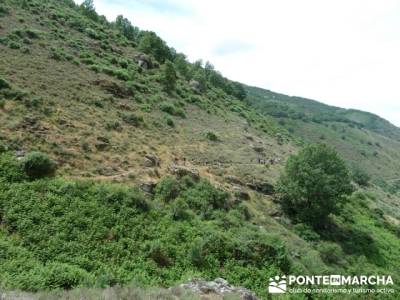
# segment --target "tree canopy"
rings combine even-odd
[[[282,206],[285,211],[297,221],[308,223],[314,226],[319,226],[324,224],[328,215],[337,211],[339,205],[352,190],[351,182],[348,169],[343,161],[334,149],[324,144],[313,144],[306,147],[297,154],[290,157],[287,162],[285,169],[278,182],[278,190],[281,194]]]

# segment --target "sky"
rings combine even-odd
[[[104,15],[111,21],[121,14],[141,29],[154,31],[172,47],[186,54],[191,62],[200,59],[211,62],[225,77],[251,85],[294,96],[299,96],[316,100],[328,104],[346,108],[354,108],[371,112],[379,115],[400,127],[400,0],[206,0],[93,0],[98,13]]]

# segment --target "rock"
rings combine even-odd
[[[240,188],[235,192],[236,199],[241,201],[242,200],[246,200],[246,201],[251,199],[250,194],[246,191]]]
[[[191,177],[196,180],[198,180],[200,177],[199,173],[197,169],[191,168],[184,166],[174,164],[169,167],[169,171],[173,174],[178,176],[179,177],[183,177],[187,175]]]
[[[141,182],[139,186],[144,192],[149,193],[153,193],[155,186],[156,188],[157,183],[153,181],[143,181],[145,182]]]
[[[134,57],[138,64],[140,68],[145,69],[151,69],[153,66],[151,61],[149,57],[144,54],[139,54]]]
[[[232,184],[243,185],[243,182],[237,177],[233,175],[227,175],[224,177],[226,181]]]
[[[259,300],[254,293],[242,287],[235,287],[230,285],[227,281],[222,278],[218,278],[212,281],[206,281],[199,279],[193,279],[186,283],[180,285],[180,288],[189,290],[192,292],[199,294],[214,294],[219,295],[224,297],[230,294],[239,296],[241,300]]]
[[[97,142],[96,140],[95,146],[97,150],[102,151],[106,150],[110,148],[110,142],[108,138],[104,137],[97,137]]]
[[[196,92],[200,93],[201,91],[201,86],[200,82],[199,82],[195,80],[191,80],[189,83],[190,86],[192,90],[194,90]]]
[[[15,156],[17,160],[22,160],[25,156],[25,151],[21,150],[17,150],[16,152],[15,150]]]
[[[160,161],[158,157],[156,155],[152,154],[146,154],[145,157],[144,165],[147,167],[159,167],[160,165]]]
[[[270,195],[274,194],[274,186],[267,182],[259,181],[255,181],[255,180],[246,184],[249,188],[250,188],[258,192],[260,192],[267,195]]]

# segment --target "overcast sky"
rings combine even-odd
[[[186,54],[191,62],[198,59],[208,60],[228,78],[282,93],[310,98],[329,104],[347,108],[355,108],[376,113],[400,127],[400,0],[239,0],[94,0],[98,13],[103,14],[110,20],[114,20],[117,15],[122,14],[134,24],[142,29],[154,31],[165,40],[169,45]]]

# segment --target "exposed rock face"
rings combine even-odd
[[[169,171],[173,174],[178,176],[179,177],[183,177],[187,175],[191,177],[196,180],[200,178],[200,177],[199,173],[197,169],[191,168],[184,166],[174,164],[169,167]]]
[[[193,279],[187,283],[180,285],[181,288],[186,289],[198,294],[215,294],[223,296],[231,294],[235,294],[239,296],[243,300],[259,300],[254,293],[242,287],[236,287],[232,286],[225,280],[221,278],[218,278],[212,281],[206,281],[198,279]]]
[[[199,82],[195,80],[191,80],[189,83],[189,84],[192,89],[193,90],[199,93],[201,92],[201,86],[200,82]]]
[[[267,182],[259,181],[253,181],[246,184],[249,188],[267,195],[271,195],[274,194],[274,186],[271,184]]]
[[[243,185],[243,182],[237,177],[233,175],[227,175],[223,178],[226,178],[224,179],[230,183],[239,185]]]
[[[152,63],[150,59],[144,54],[139,54],[135,56],[135,58],[139,66],[140,67],[144,69],[148,69],[152,68]]]
[[[144,192],[149,193],[153,193],[155,186],[156,188],[157,183],[153,181],[145,181],[140,183],[140,187]]]
[[[147,167],[156,167],[160,166],[160,159],[154,154],[146,154],[145,156],[144,165]]]
[[[106,150],[110,148],[110,142],[108,138],[104,137],[97,137],[97,142],[96,140],[95,146],[97,150],[102,151]]]

